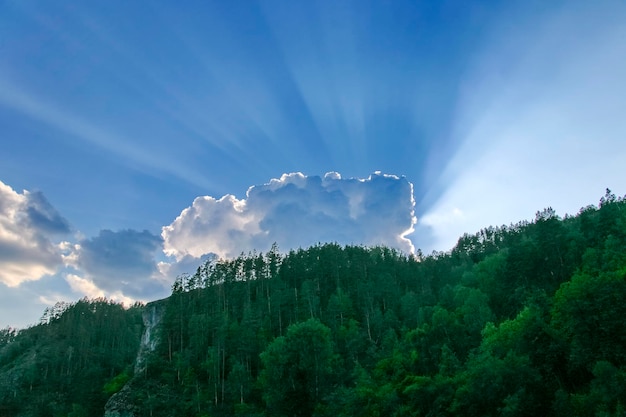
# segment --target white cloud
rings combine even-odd
[[[69,274],[66,276],[66,280],[72,290],[76,293],[80,294],[89,298],[96,298],[105,296],[105,292],[99,288],[90,280],[86,279],[74,274]]]
[[[62,295],[57,293],[52,293],[54,294],[50,294],[40,295],[37,299],[40,304],[47,306],[53,306],[57,303],[60,302],[64,302],[66,301],[66,297]],[[29,324],[35,324],[33,323],[26,323]]]
[[[98,236],[78,241],[64,240],[57,243],[52,239],[70,232],[69,224],[50,204],[41,192],[29,192],[17,193],[9,186],[0,181],[0,283],[7,285],[0,295],[0,315],[4,320],[2,326],[8,324],[21,327],[33,323],[46,305],[52,305],[58,301],[71,301],[79,297],[103,297],[129,305],[136,301],[146,301],[168,296],[172,274],[193,264],[187,261],[172,265],[163,274],[158,266],[156,256],[162,252],[162,238],[147,231],[122,230],[117,232],[102,230]]]
[[[50,241],[49,234],[68,233],[69,227],[67,221],[61,217],[47,201],[41,193],[30,193],[26,191],[20,194],[16,192],[9,186],[0,181],[0,282],[10,287],[15,287],[26,281],[38,280],[45,275],[53,274],[62,263],[60,249]]]
[[[216,256],[214,253],[210,253],[204,255],[199,258],[187,255],[173,262],[166,262],[164,261],[158,262],[157,266],[160,275],[165,282],[171,284],[173,278],[185,274],[191,274],[195,273],[200,265],[211,259],[215,260]]]
[[[107,292],[99,288],[92,280],[73,274],[68,274],[65,279],[73,292],[90,299],[104,297],[111,300],[122,303],[128,306],[133,304],[136,301],[147,301],[144,299],[140,299],[127,296],[120,291]]]
[[[274,241],[283,249],[305,247],[321,242],[333,241],[343,244],[387,245],[412,254],[414,248],[412,243],[406,236],[412,232],[415,223],[413,191],[412,184],[403,177],[375,173],[366,179],[344,179],[335,171],[322,176],[306,176],[301,173],[286,174],[263,185],[249,187],[245,199],[240,200],[230,194],[218,199],[208,196],[196,198],[191,206],[183,210],[173,223],[162,228],[165,253],[180,260],[187,256],[197,258],[209,252],[225,257],[232,257],[251,250],[267,250]]]
[[[0,282],[6,286],[3,296],[5,319],[9,323],[23,325],[29,323],[26,318],[12,317],[10,312],[20,310],[13,298],[29,299],[29,305],[34,309],[60,301],[73,300],[76,296],[103,297],[128,304],[136,301],[145,301],[167,296],[173,273],[188,267],[193,271],[198,265],[191,268],[193,262],[182,262],[163,268],[157,264],[156,256],[162,252],[162,238],[147,231],[124,230],[115,232],[103,229],[98,236],[77,241],[65,240],[58,242],[52,240],[71,231],[69,224],[50,204],[41,192],[16,192],[9,186],[0,181]],[[32,320],[33,313],[29,312],[28,320]]]

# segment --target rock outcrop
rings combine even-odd
[[[122,389],[113,395],[106,403],[104,417],[135,417],[138,413],[138,407],[133,403],[131,393],[133,381],[145,371],[145,361],[150,352],[154,351],[158,343],[157,328],[165,312],[165,304],[164,300],[159,300],[146,305],[142,315],[144,329],[134,368],[134,376]]]
[[[138,410],[137,406],[133,404],[131,394],[131,384],[127,383],[121,390],[113,395],[106,403],[104,417],[134,417],[138,415]]]

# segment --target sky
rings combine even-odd
[[[267,251],[275,241],[283,252],[324,242],[391,246],[407,253],[450,250],[462,234],[534,218],[536,212],[550,206],[562,217],[598,201],[608,187],[618,196],[626,193],[626,1],[476,1],[210,1],[62,2],[1,0],[0,5],[0,327],[36,325],[46,307],[87,297],[107,297],[127,304],[167,297],[176,275],[194,272],[199,264],[213,255],[226,258],[253,251]]]

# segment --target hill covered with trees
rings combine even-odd
[[[20,331],[5,328],[0,335],[0,416],[103,416],[107,401],[108,415],[171,416],[622,416],[626,413],[626,202],[607,191],[599,205],[584,208],[575,216],[558,217],[550,208],[537,213],[535,221],[484,229],[473,235],[463,235],[451,251],[411,257],[388,248],[323,244],[282,254],[275,247],[267,253],[248,253],[231,260],[212,260],[202,265],[195,274],[178,277],[167,300],[127,309],[105,300],[85,300],[48,311],[40,324]],[[146,309],[159,305],[158,325],[146,335]],[[150,348],[141,355],[141,366],[136,366],[137,353],[144,344]],[[125,406],[113,409],[112,401]]]

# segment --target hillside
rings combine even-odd
[[[206,262],[194,275],[178,277],[167,300],[127,309],[106,300],[83,300],[47,311],[40,324],[20,331],[5,328],[0,335],[0,416],[96,416],[106,414],[110,416],[462,416],[623,416],[626,412],[626,266],[626,200],[607,192],[598,205],[584,208],[576,215],[560,219],[550,208],[537,213],[535,221],[487,228],[473,235],[464,235],[450,252],[412,257],[387,248],[323,244],[282,254],[275,248],[268,252],[243,254],[235,259]]]

